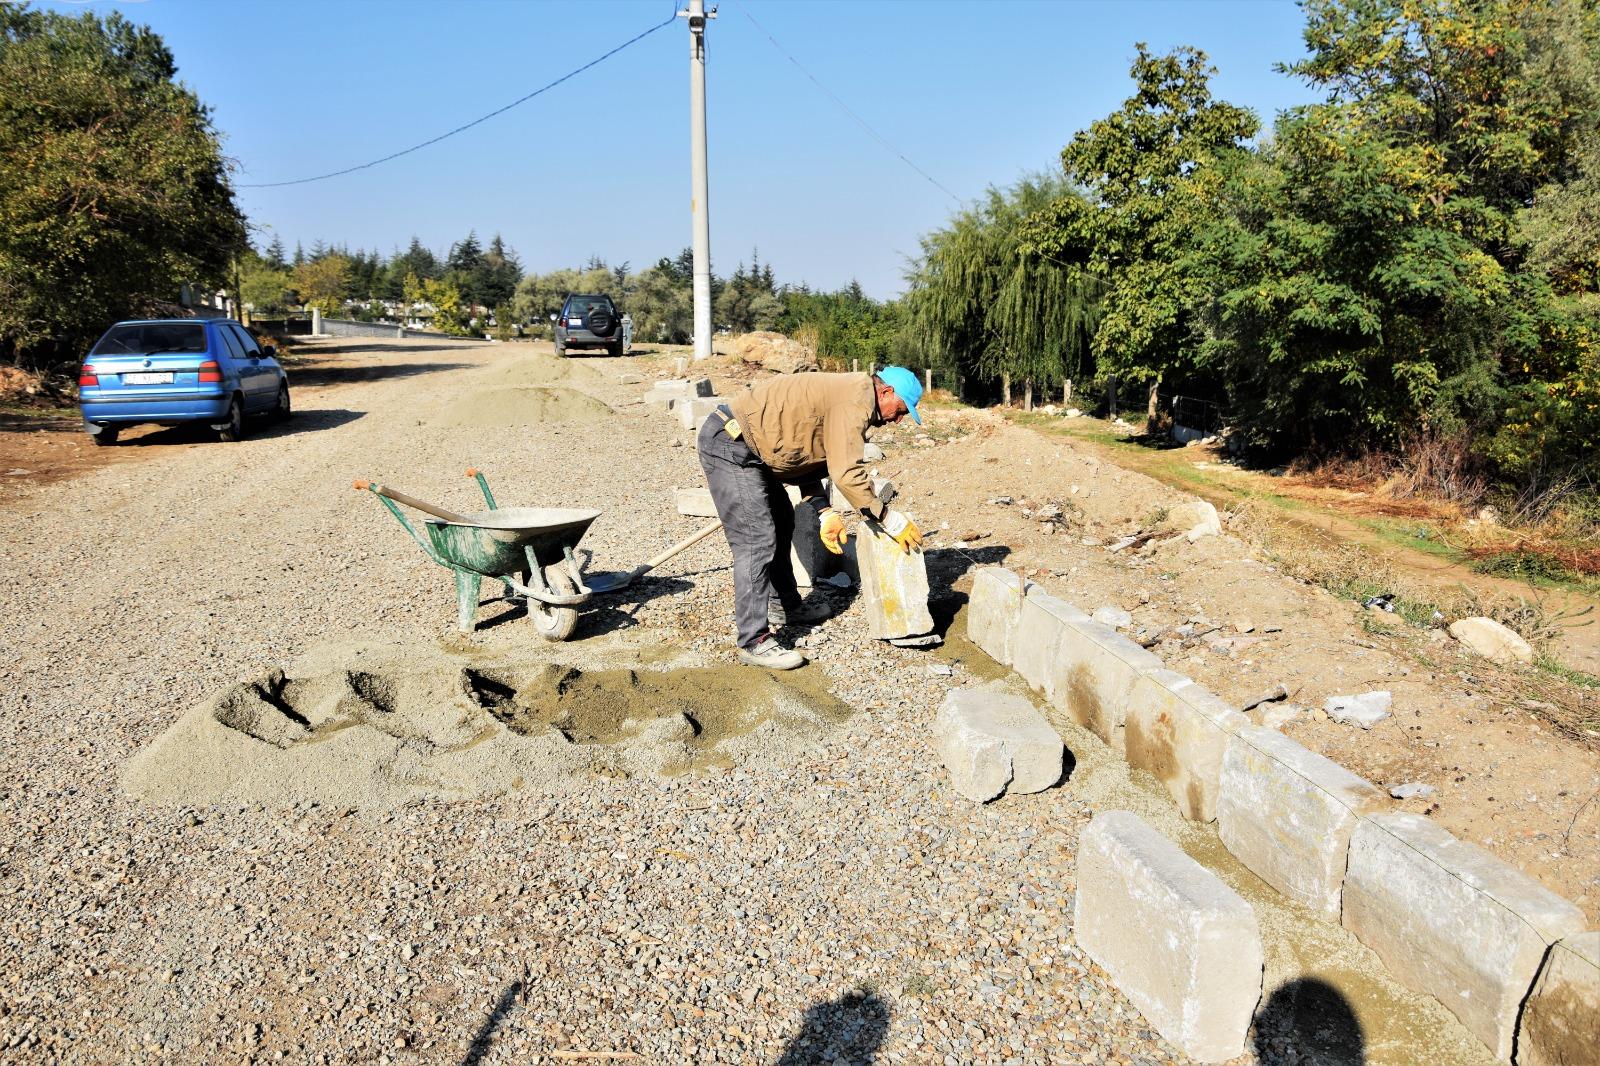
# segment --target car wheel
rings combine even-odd
[[[111,446],[117,444],[119,432],[115,427],[106,426],[91,434],[91,438],[97,446]]]
[[[285,421],[292,417],[292,409],[289,389],[286,382],[280,384],[276,406],[273,413],[275,420]]]
[[[243,406],[240,398],[236,397],[231,402],[228,415],[228,421],[218,429],[219,440],[223,442],[234,443],[242,441],[245,436]]]
[[[623,347],[620,341],[607,346],[607,354],[614,357],[620,357],[623,353]]]
[[[557,642],[567,640],[575,629],[579,613],[575,607],[557,607],[545,604],[531,597],[527,600],[529,616],[540,636],[548,641]],[[576,592],[576,587],[563,562],[545,566],[543,573],[551,591],[559,595],[569,595]]]

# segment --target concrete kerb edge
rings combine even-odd
[[[1468,882],[1455,871],[1444,866],[1431,856],[1423,853],[1390,831],[1381,824],[1372,820],[1369,814],[1357,811],[1339,797],[1330,792],[1296,769],[1283,763],[1270,753],[1262,749],[1237,732],[1230,732],[1218,723],[1206,719],[1207,725],[1229,737],[1229,742],[1237,741],[1245,744],[1258,754],[1279,765],[1317,792],[1333,800],[1339,806],[1350,812],[1357,820],[1379,831],[1437,868],[1469,889],[1483,896],[1505,911],[1515,916],[1517,920],[1527,927],[1546,944],[1545,952],[1529,986],[1522,996],[1518,1009],[1519,1026],[1521,1013],[1526,1008],[1528,1000],[1537,984],[1538,977],[1549,960],[1550,954],[1556,947],[1560,940],[1549,940],[1542,931],[1519,912],[1487,890]],[[1025,596],[1033,583],[1017,574]],[[1348,849],[1344,861],[1348,870]],[[1515,866],[1510,868],[1521,873]]]

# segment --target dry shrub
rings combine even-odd
[[[1378,498],[1395,501],[1424,501],[1418,508],[1383,508],[1383,513],[1420,517],[1431,514],[1426,501],[1448,501],[1467,511],[1483,505],[1490,484],[1480,459],[1473,453],[1471,437],[1465,433],[1448,434],[1425,428],[1405,437],[1396,451],[1373,450],[1353,455],[1299,459],[1289,468],[1305,485],[1371,493]]]

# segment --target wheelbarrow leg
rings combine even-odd
[[[476,614],[479,602],[481,575],[457,568],[455,575],[458,603],[458,631],[469,632],[473,631]]]

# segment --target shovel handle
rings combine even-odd
[[[364,480],[356,480],[352,486],[358,490],[367,490],[396,502],[453,523],[464,523],[468,521],[464,516],[443,509],[382,485]]]
[[[640,576],[652,570],[721,528],[722,524],[721,519],[713,521],[690,536],[674,545],[651,559],[634,571],[634,577]]]

